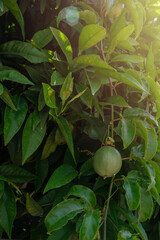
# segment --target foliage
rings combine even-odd
[[[0,113],[1,155],[0,178],[0,238],[36,239],[51,240],[78,239],[83,240],[105,239],[112,240],[156,240],[160,239],[159,227],[160,223],[159,213],[160,207],[160,139],[159,130],[160,108],[160,85],[159,81],[160,69],[159,59],[160,55],[160,6],[159,1],[147,0],[98,0],[67,1],[57,0],[53,1],[45,0],[34,1],[22,0],[0,0],[0,101],[1,106]],[[121,154],[123,162],[121,171],[113,178],[104,179],[96,174],[92,166],[94,153],[103,145],[109,145],[116,148]]]

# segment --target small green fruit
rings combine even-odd
[[[121,168],[122,164],[122,159],[120,153],[114,148],[110,146],[104,146],[97,150],[97,151],[95,154],[93,161],[93,166],[96,173],[101,176],[105,178],[107,177],[111,177],[118,173]]]

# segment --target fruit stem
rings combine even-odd
[[[108,198],[106,207],[105,211],[104,220],[104,240],[106,240],[106,226],[107,218],[109,207],[110,200],[111,196],[112,188],[113,187],[114,175],[111,180],[110,186],[109,189]]]

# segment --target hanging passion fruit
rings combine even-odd
[[[105,178],[104,179],[108,177],[111,177],[118,173],[121,168],[122,164],[122,159],[120,154],[118,150],[113,147],[109,146],[104,146],[97,150],[94,156],[93,162],[93,166],[96,173],[101,176]]]

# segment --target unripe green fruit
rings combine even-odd
[[[111,177],[118,173],[121,168],[122,164],[122,159],[120,153],[114,148],[110,146],[104,146],[97,150],[97,151],[95,154],[93,161],[93,166],[96,173],[101,176],[105,178],[107,177]]]

